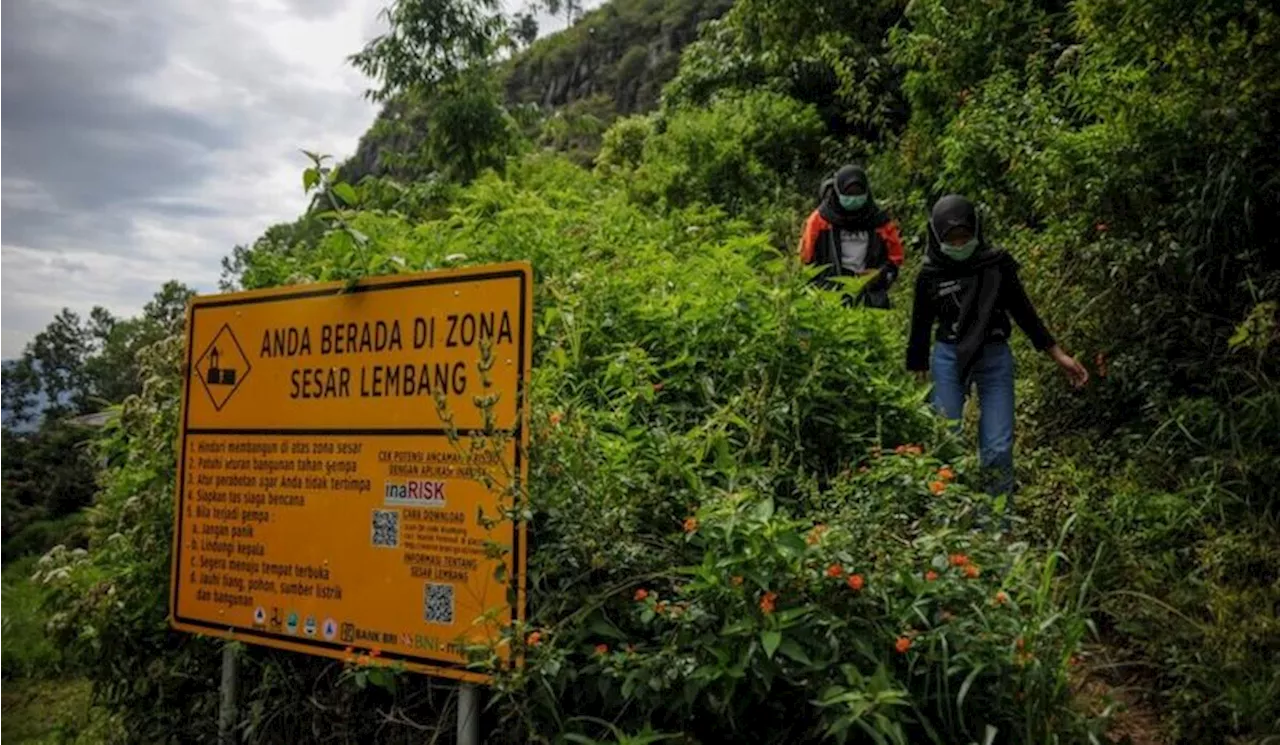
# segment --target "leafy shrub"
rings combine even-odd
[[[659,214],[559,158],[536,157],[510,164],[507,177],[483,176],[459,194],[448,218],[417,225],[389,214],[354,213],[348,225],[368,237],[368,256],[356,261],[336,229],[306,252],[245,254],[243,283],[265,284],[518,258],[534,261],[536,325],[530,501],[529,625],[511,630],[512,642],[533,652],[525,670],[499,674],[488,716],[488,742],[551,742],[558,734],[600,733],[587,717],[603,718],[628,731],[679,731],[704,742],[737,730],[762,743],[872,736],[895,742],[980,740],[991,727],[1004,737],[1038,741],[1086,726],[1069,708],[1066,670],[1084,628],[1074,606],[1059,597],[1044,558],[969,530],[978,496],[916,448],[877,458],[878,449],[929,439],[935,428],[912,385],[894,372],[902,351],[879,313],[841,309],[836,299],[806,289],[805,276],[742,222],[702,207]],[[151,383],[127,403],[101,445],[110,462],[87,557],[52,556],[41,574],[62,612],[55,627],[71,654],[82,661],[132,738],[159,742],[181,731],[184,742],[210,739],[216,704],[217,647],[204,640],[170,632],[165,621],[180,342],[175,338],[152,348],[143,362]],[[450,704],[441,688],[316,659],[259,649],[246,653],[242,733],[249,742],[286,740],[304,732],[315,741],[418,741]]]
[[[814,165],[821,162],[822,126],[814,110],[792,99],[765,91],[742,95],[727,95],[715,101],[708,109],[679,110],[658,121],[652,134],[644,138],[643,152],[636,170],[620,174],[637,200],[645,203],[656,201],[676,209],[697,203],[721,205],[733,213],[745,213],[767,201],[784,201],[811,177]],[[640,139],[641,125],[633,122],[609,140],[613,144],[604,163],[616,168],[633,161],[633,145]]]
[[[36,568],[36,557],[29,556],[5,567],[3,577],[3,644],[2,663],[3,677],[7,680],[18,678],[42,678],[57,675],[63,668],[60,651],[46,630],[50,615],[47,605],[48,594],[42,585],[30,579]]]

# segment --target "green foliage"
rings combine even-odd
[[[906,26],[892,34],[895,58],[906,67],[903,88],[913,108],[897,154],[918,198],[956,190],[982,199],[1004,242],[1023,260],[1026,282],[1062,338],[1091,361],[1096,382],[1086,395],[1067,394],[1045,366],[1034,366],[1023,412],[1034,442],[1047,450],[1032,472],[1031,512],[1040,526],[1053,525],[1074,511],[1084,517],[1076,555],[1100,554],[1101,607],[1112,642],[1126,650],[1170,712],[1175,735],[1190,741],[1220,741],[1227,736],[1276,731],[1276,639],[1272,623],[1278,527],[1273,479],[1280,403],[1274,342],[1274,303],[1280,296],[1276,235],[1261,222],[1280,205],[1280,175],[1272,146],[1279,100],[1276,12],[1257,3],[1077,2],[1064,5],[913,2]]]
[[[93,703],[91,686],[88,681],[73,678],[61,680],[37,680],[5,681],[3,736],[5,742],[21,745],[98,745],[105,742],[115,742],[120,733],[114,726],[110,714]]]
[[[349,60],[378,86],[367,93],[373,100],[384,102],[407,92],[433,93],[438,87],[456,83],[475,67],[486,65],[505,39],[508,28],[495,0],[394,0],[383,14],[389,26],[387,32],[376,37]]]
[[[822,158],[822,124],[813,108],[781,95],[762,92],[718,98],[709,108],[677,111],[657,121],[652,134],[644,137],[641,157],[634,170],[626,170],[643,133],[644,125],[629,121],[619,133],[608,138],[608,153],[602,153],[603,168],[625,182],[637,202],[657,202],[676,209],[698,203],[719,205],[738,215],[789,198],[812,173],[810,168]]]
[[[541,125],[538,142],[542,146],[564,154],[579,166],[591,167],[602,144],[603,137],[615,117],[612,100],[606,96],[601,95],[575,102],[547,116]]]
[[[3,476],[4,522],[4,562],[31,553],[41,553],[72,534],[77,523],[59,521],[90,503],[95,489],[96,470],[88,444],[92,433],[91,429],[63,420],[50,420],[35,432],[20,433],[5,429],[1,432],[5,462]]]
[[[541,156],[509,164],[507,178],[487,174],[459,193],[446,218],[417,224],[385,212],[355,211],[307,252],[245,254],[243,286],[526,258],[535,266],[535,362],[532,395],[530,623],[509,633],[532,653],[524,671],[500,672],[487,724],[489,742],[552,742],[556,734],[596,735],[581,717],[603,718],[622,732],[680,732],[703,741],[737,730],[760,742],[814,741],[868,731],[892,740],[980,738],[988,726],[1034,740],[1087,726],[1067,708],[1066,661],[1081,639],[1083,620],[1059,592],[1037,554],[968,530],[977,497],[958,481],[949,501],[934,498],[938,462],[910,455],[875,458],[876,449],[931,438],[934,426],[912,384],[892,371],[903,350],[879,313],[843,310],[745,223],[702,206],[662,213],[559,158]],[[168,631],[165,612],[181,344],[177,337],[148,349],[141,363],[152,384],[126,403],[101,443],[109,462],[86,556],[61,551],[45,560],[40,576],[60,611],[52,628],[72,659],[94,662],[87,671],[131,738],[156,741],[181,731],[185,741],[209,739],[216,702],[217,650],[213,643]],[[313,741],[422,739],[415,722],[439,721],[449,699],[420,680],[406,686],[384,671],[257,649],[245,652],[243,737],[252,743],[307,734]],[[353,263],[347,229],[367,236],[368,263]],[[947,558],[963,552],[982,569],[973,579]],[[319,164],[313,186],[340,190]],[[833,526],[809,541],[815,518]]]
[[[817,3],[794,0],[739,0],[723,18],[709,25],[699,39],[682,54],[679,73],[664,90],[664,104],[669,107],[704,106],[726,91],[774,91],[813,105],[832,134],[842,137],[854,136],[870,143],[900,129],[904,121],[897,71],[889,59],[886,33],[900,21],[905,3],[900,0],[879,0],[854,7],[837,3]]]
[[[43,586],[30,579],[37,566],[36,557],[29,556],[24,559],[6,564],[3,575],[3,635],[2,671],[6,682],[19,678],[42,678],[56,676],[63,672],[60,650],[46,630],[50,614],[47,608],[47,594]]]

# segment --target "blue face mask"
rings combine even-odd
[[[868,198],[867,194],[849,196],[851,195],[838,194],[839,202],[844,209],[851,211],[861,209],[866,203]]]

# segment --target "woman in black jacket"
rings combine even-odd
[[[1036,312],[1018,276],[1018,264],[1008,253],[987,245],[974,204],[960,195],[949,195],[936,202],[929,221],[927,257],[916,282],[911,331],[907,353],[907,367],[924,378],[930,368],[930,340],[936,323],[937,335],[932,338],[933,404],[943,415],[959,424],[970,385],[976,383],[980,403],[979,444],[981,466],[995,472],[987,488],[991,493],[1011,495],[1014,487],[1013,466],[1014,422],[1014,359],[1008,344],[1012,318],[1024,330],[1037,350],[1048,353],[1077,388],[1088,383],[1088,372],[1057,345]]]

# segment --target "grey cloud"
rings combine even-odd
[[[343,6],[343,0],[286,0],[286,4],[297,16],[310,20],[326,18],[338,12]]]
[[[161,108],[141,100],[130,87],[138,77],[162,68],[167,58],[162,13],[150,14],[142,4],[105,3],[81,6],[43,0],[10,0],[1,6],[6,30],[2,54],[3,140],[4,220],[7,238],[38,249],[66,239],[68,218],[120,207],[199,181],[207,154],[236,145],[238,133],[184,113]],[[31,211],[9,187],[13,182],[34,184],[51,202]],[[93,230],[125,226],[109,219],[94,221]]]

